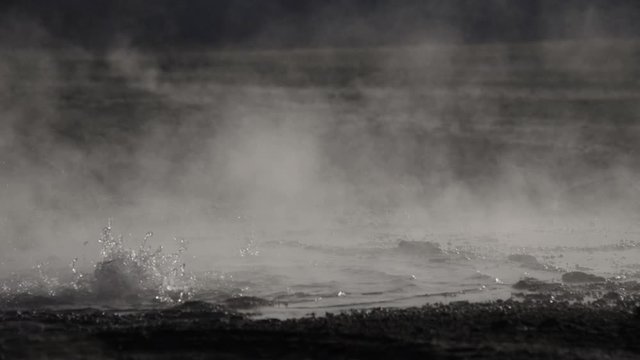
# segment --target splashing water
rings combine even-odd
[[[170,303],[181,302],[191,297],[194,277],[186,272],[186,265],[182,260],[182,254],[186,249],[186,243],[184,239],[176,239],[179,245],[177,252],[170,254],[164,254],[161,246],[154,250],[147,244],[153,235],[152,231],[147,233],[138,249],[129,249],[125,247],[122,235],[115,237],[110,223],[103,231],[99,241],[101,245],[101,259],[95,267],[94,274],[93,289],[99,297],[109,299],[126,299],[137,300],[151,297],[156,301],[163,303]]]
[[[113,303],[134,305],[149,303],[172,304],[184,302],[193,296],[195,277],[186,271],[186,265],[181,257],[187,248],[185,239],[175,239],[178,244],[178,251],[166,255],[161,246],[154,250],[148,244],[154,233],[148,232],[137,249],[127,248],[122,235],[115,235],[110,220],[108,225],[104,228],[98,241],[101,247],[98,260],[93,267],[93,272],[83,273],[78,266],[78,257],[72,260],[69,271],[56,272],[48,268],[48,263],[41,263],[35,266],[31,274],[14,274],[11,278],[0,281],[0,302],[9,305],[30,305],[35,299],[44,303],[40,305],[86,302],[92,304],[109,304]]]

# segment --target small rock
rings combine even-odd
[[[174,307],[172,309],[188,312],[207,312],[220,311],[222,308],[218,305],[217,305],[202,301],[187,301]]]
[[[535,270],[545,270],[548,268],[539,262],[534,256],[527,254],[513,254],[508,256],[508,260],[519,263],[523,267]]]
[[[398,250],[416,255],[442,255],[443,252],[439,244],[435,242],[425,241],[418,241],[400,240],[397,246]]]
[[[623,295],[622,297],[619,293],[612,291],[603,295],[602,298],[606,300],[616,301],[620,301],[623,300]]]
[[[538,291],[554,291],[559,289],[562,285],[555,283],[549,283],[539,280],[535,278],[528,277],[523,279],[522,279],[515,283],[512,287],[517,290]]]
[[[259,307],[264,306],[271,306],[275,304],[271,301],[257,297],[249,296],[240,296],[236,297],[233,297],[225,300],[224,303],[226,306],[232,309],[250,309]]]
[[[586,283],[605,282],[606,278],[579,271],[572,271],[574,272],[569,272],[562,275],[562,281],[566,283]]]

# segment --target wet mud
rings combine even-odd
[[[457,302],[402,309],[380,308],[284,320],[258,319],[249,314],[237,312],[232,307],[201,302],[188,302],[172,308],[134,311],[87,309],[63,310],[5,310],[0,313],[0,359],[37,358],[57,359],[106,358],[143,359],[203,358],[330,358],[347,359],[370,358],[443,358],[452,359],[475,358],[565,359],[638,358],[640,354],[640,303],[633,299],[609,298],[605,297],[589,303],[550,300],[532,297],[482,303]]]

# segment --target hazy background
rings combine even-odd
[[[109,217],[136,240],[152,229],[166,241],[177,235],[198,240],[222,233],[242,247],[249,232],[344,227],[367,229],[394,226],[467,231],[485,231],[636,222],[638,216],[639,64],[640,6],[636,1],[271,1],[30,1],[3,2],[0,31],[0,261],[9,269],[25,255],[31,262],[48,255],[72,254],[92,244]]]
[[[565,38],[586,38],[594,36],[619,37],[636,37],[640,28],[636,20],[640,11],[640,5],[632,0],[487,0],[404,0],[400,1],[380,0],[280,0],[266,1],[244,0],[194,0],[184,1],[162,0],[98,0],[90,2],[75,0],[61,0],[54,2],[43,0],[9,0],[3,2],[0,8],[7,18],[29,18],[34,20],[56,39],[48,45],[70,42],[94,49],[112,47],[114,42],[124,37],[136,45],[150,47],[264,47],[371,46],[421,43],[425,41],[452,42],[530,41]]]

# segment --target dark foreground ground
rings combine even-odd
[[[573,359],[640,358],[640,306],[635,302],[600,300],[589,305],[526,299],[522,301],[501,301],[477,304],[462,302],[405,309],[377,309],[290,320],[254,320],[230,310],[199,302],[188,303],[171,309],[129,312],[104,311],[92,309],[63,311],[57,310],[4,311],[0,315],[0,359],[33,358],[60,359],[91,358],[157,359],[184,358],[437,358],[459,359],[466,358]]]

